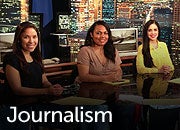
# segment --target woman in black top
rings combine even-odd
[[[12,54],[9,54],[4,57],[3,64],[3,68],[6,76],[6,80],[5,81],[10,87],[15,94],[20,95],[39,95],[44,94],[57,95],[57,96],[61,94],[63,90],[63,86],[62,88],[61,85],[57,84],[53,85],[49,82],[44,72],[44,70],[41,57],[39,48],[40,34],[38,30],[35,25],[29,22],[23,22],[17,26],[15,33],[13,45],[13,50]]]

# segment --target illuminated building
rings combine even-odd
[[[102,7],[102,19],[108,23],[110,25],[111,25],[115,24],[115,20],[116,16],[115,15],[115,4],[116,0],[103,0]]]
[[[172,45],[172,57],[174,64],[178,66],[179,64],[180,66],[180,0],[176,0],[174,1],[173,14],[173,25],[172,27],[173,31],[172,40],[173,38]]]

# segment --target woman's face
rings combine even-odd
[[[90,33],[90,34],[93,39],[95,43],[95,45],[100,46],[104,46],[107,42],[109,37],[108,32],[104,26],[102,25],[97,25],[92,33]]]
[[[36,47],[37,47],[38,43],[38,37],[37,33],[34,28],[27,28],[21,35],[21,40],[22,48],[24,52],[33,52]]]
[[[159,32],[158,28],[156,24],[151,24],[148,29],[147,31],[147,35],[151,42],[152,41],[156,41],[159,34]]]

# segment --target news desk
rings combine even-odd
[[[174,72],[169,74],[170,75],[156,74],[145,74],[141,75],[139,74],[131,76],[125,78],[130,80],[130,82],[128,83],[116,85],[109,84],[100,82],[96,83],[93,83],[87,82],[79,84],[80,86],[79,91],[75,94],[77,95],[63,95],[59,97],[45,95],[35,96],[16,96],[11,93],[6,87],[2,86],[0,88],[0,103],[3,104],[13,103],[18,105],[19,104],[26,104],[36,102],[47,102],[52,101],[56,99],[63,98],[69,96],[88,97],[86,98],[100,99],[108,101],[111,97],[115,96],[113,101],[117,101],[121,100],[118,95],[137,96],[138,101],[134,100],[136,104],[137,103],[141,103],[142,99],[140,102],[141,97],[146,101],[141,104],[146,103],[143,105],[180,105],[180,84],[171,83],[167,82],[171,79],[179,78],[180,76],[180,69],[176,69]],[[133,102],[133,100],[128,99],[124,98],[123,100],[129,102]],[[22,101],[25,100],[25,102]]]
[[[92,99],[104,100],[104,104],[110,107],[110,109],[114,115],[115,125],[111,125],[117,127],[119,123],[117,123],[118,119],[117,115],[117,111],[125,111],[120,109],[123,106],[118,104],[122,104],[125,108],[133,105],[133,112],[135,112],[136,121],[140,122],[141,126],[143,124],[145,129],[150,126],[149,130],[152,130],[156,128],[167,128],[170,126],[175,126],[178,130],[180,127],[179,121],[180,123],[180,84],[172,83],[167,82],[171,79],[180,78],[180,69],[177,69],[173,72],[168,75],[158,74],[148,74],[140,75],[138,74],[133,76],[125,77],[131,81],[125,84],[115,85],[100,82],[98,83],[89,83],[87,82],[79,84],[80,86],[76,94],[63,95],[58,97],[54,96],[43,95],[37,96],[15,96],[5,88],[2,86],[0,90],[0,100],[1,106],[24,106],[38,104],[47,104],[50,106],[55,101],[65,99],[69,97],[80,97],[87,98],[87,100]],[[165,121],[173,120],[172,124]],[[83,102],[81,105],[89,105]],[[66,105],[71,105],[70,103]],[[157,121],[161,120],[161,122]],[[75,105],[75,103],[72,104]],[[161,123],[159,124],[156,123]]]

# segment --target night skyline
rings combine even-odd
[[[71,32],[76,33],[87,30],[96,20],[101,19],[105,20],[111,28],[138,28],[138,36],[141,37],[142,35],[142,25],[149,19],[156,19],[159,23],[162,29],[161,35],[162,34],[161,38],[166,42],[169,47],[171,42],[172,36],[172,30],[173,8],[173,0],[141,0],[137,1],[131,0],[83,0],[80,1],[76,0],[71,0],[71,14],[69,17],[68,23],[70,21],[68,27]],[[27,0],[19,1],[21,0],[11,1],[4,0],[0,3],[1,5],[1,12],[8,12],[5,14],[1,14],[0,20],[0,24],[17,25],[21,21],[27,19],[26,12],[28,11]],[[20,9],[20,6],[24,7]]]

